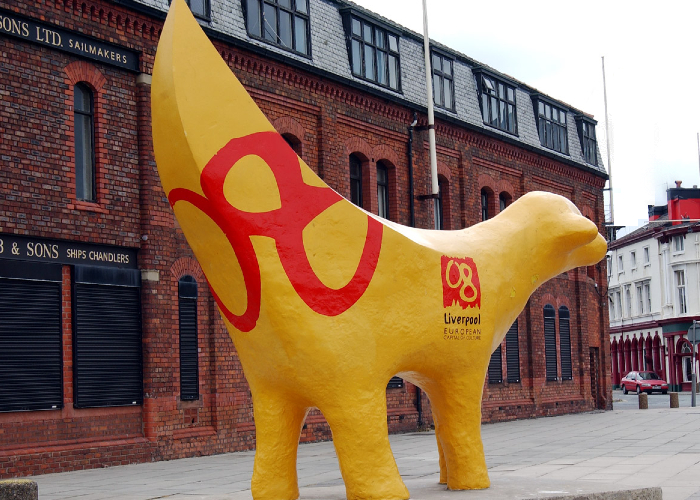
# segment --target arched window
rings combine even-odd
[[[362,207],[362,194],[363,190],[362,179],[362,163],[359,157],[353,154],[351,154],[349,158],[350,174],[350,201],[360,207]]]
[[[76,199],[90,201],[96,201],[95,179],[94,128],[94,105],[93,94],[90,88],[84,83],[77,83],[74,88],[74,134],[75,158]]]
[[[571,352],[570,329],[570,314],[569,309],[565,306],[561,306],[559,309],[559,325],[560,347],[561,368],[562,374],[562,380],[572,380],[572,365]]]
[[[500,344],[493,353],[492,353],[488,367],[488,375],[489,383],[492,384],[503,383],[502,366],[502,349]]]
[[[389,190],[388,167],[382,162],[380,160],[377,164],[377,193],[378,215],[386,219],[390,219],[389,204]]]
[[[691,349],[689,343],[684,343],[681,349],[681,354],[686,355],[682,358],[683,362],[683,382],[692,382],[692,369],[693,357],[691,353]]]
[[[506,334],[506,357],[507,379],[509,383],[515,383],[520,382],[519,346],[518,333],[518,323],[517,318]]]
[[[502,212],[506,207],[510,205],[512,201],[512,197],[506,192],[501,192],[499,195],[499,212]]]
[[[446,197],[449,196],[449,184],[446,178],[441,175],[438,178],[438,194],[434,201],[434,228],[438,230],[445,229],[446,225],[445,224],[446,220],[445,216],[446,208]]]
[[[301,158],[302,150],[302,145],[300,140],[294,135],[289,133],[284,133],[286,134],[282,134],[282,137],[287,143],[295,152]]]
[[[198,345],[197,308],[197,281],[191,276],[183,276],[178,283],[179,307],[179,335],[180,357],[180,399],[185,400],[199,400]]]
[[[489,192],[485,189],[481,189],[481,207],[482,221],[486,220],[490,217],[489,208],[488,210],[489,202]]]
[[[556,335],[556,329],[555,320],[556,312],[553,306],[547,303],[544,308],[544,335],[545,347],[546,369],[546,379],[549,381],[553,381],[557,380],[557,368]]]

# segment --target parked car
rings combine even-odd
[[[668,383],[662,379],[653,371],[632,371],[625,376],[621,381],[621,387],[624,394],[628,394],[628,391],[633,391],[639,394],[643,392],[650,394],[653,392],[660,392],[663,394],[667,394],[668,390]]]

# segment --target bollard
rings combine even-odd
[[[646,393],[642,393],[638,395],[639,401],[639,409],[648,409],[648,396]]]
[[[28,479],[15,479],[11,480],[4,480],[0,481],[0,500],[38,500],[38,486],[36,482]]]
[[[671,392],[670,395],[670,408],[679,408],[679,396],[677,392]]]

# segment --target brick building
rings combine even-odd
[[[150,76],[158,38],[168,5],[167,0],[0,0],[0,381],[0,478],[247,449],[255,446],[251,398],[239,362],[200,269],[186,243],[159,184],[152,151],[150,124]],[[222,56],[283,136],[328,184],[364,208],[400,223],[447,230],[466,227],[493,216],[527,191],[546,190],[566,196],[602,229],[605,173],[596,141],[594,120],[590,116],[445,46],[432,45],[440,197],[437,202],[426,196],[430,191],[421,36],[344,0],[192,0],[187,1]],[[606,280],[605,264],[571,270],[547,283],[533,296],[491,361],[483,405],[484,421],[531,417],[611,407],[610,366],[606,303],[596,292]],[[431,424],[430,402],[414,386],[393,378],[387,389],[387,415],[390,431],[414,430]],[[330,430],[319,412],[308,415],[301,440],[330,439]]]

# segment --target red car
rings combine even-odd
[[[660,392],[663,394],[667,394],[668,390],[668,383],[662,379],[653,371],[642,371],[638,372],[634,371],[627,374],[621,381],[621,387],[624,394],[626,394],[630,391],[634,391],[638,394],[645,392],[649,394],[653,392]]]

